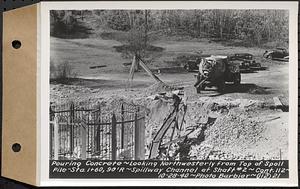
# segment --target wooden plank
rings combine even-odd
[[[139,127],[137,117],[137,113],[135,113],[135,119],[134,130],[135,128],[134,133],[135,131],[134,135],[135,133],[134,137],[135,135],[134,142],[134,160],[139,160],[140,147],[138,146],[140,146],[139,141],[140,143],[139,138]]]
[[[72,155],[74,151],[74,140],[75,136],[74,132],[75,122],[75,107],[74,103],[71,103],[70,108],[70,133],[69,137],[70,136],[69,138],[70,142],[70,151]]]
[[[133,80],[135,70],[136,64],[136,56],[134,56],[132,62],[129,74],[129,80]]]
[[[54,144],[54,160],[58,160],[59,146],[59,125],[57,115],[54,119],[54,133],[53,131],[54,138],[53,136]]]
[[[124,138],[125,132],[125,127],[124,120],[125,122],[124,117],[125,116],[124,112],[125,114],[124,110],[124,106],[122,103],[121,110],[121,148],[123,149],[124,148],[124,144],[125,136]]]
[[[87,143],[86,138],[87,140],[87,135],[86,128],[88,127],[84,127],[82,124],[81,126],[81,137],[82,141],[81,152],[81,158],[82,160],[86,160],[87,156]]]
[[[100,151],[101,149],[100,139],[101,135],[100,132],[101,134],[100,127],[101,129],[100,125],[96,125],[96,129],[97,127],[96,132],[96,151]],[[101,121],[101,106],[102,105],[98,104],[98,113],[96,115],[96,121],[93,122],[100,123]],[[89,125],[88,126],[89,128]]]
[[[278,116],[276,117],[270,118],[264,121],[265,122],[267,122],[279,119],[282,117]]]
[[[149,159],[153,159],[157,157],[159,152],[159,148],[161,141],[162,138],[166,132],[170,127],[171,126],[173,121],[177,114],[176,115],[175,108],[173,111],[166,120],[154,138],[152,144],[150,152]]]
[[[138,117],[136,113],[135,118],[135,152],[135,160],[145,160],[145,151],[144,153],[145,147],[145,118],[138,120]]]
[[[145,130],[145,117],[144,119],[138,120],[139,124],[139,139],[140,149],[139,160],[145,160],[145,133],[146,135]]]
[[[96,66],[91,66],[88,68],[92,69],[95,69],[100,68],[107,67],[107,65],[100,65]]]
[[[158,77],[154,74],[153,73],[143,61],[143,60],[140,59],[142,58],[139,58],[140,62],[141,63],[139,63],[142,68],[151,76],[149,77],[152,77],[155,81],[163,83]]]
[[[117,130],[116,126],[117,127],[115,114],[113,114],[112,119],[112,136],[111,134],[112,140],[112,147],[111,145],[112,151],[112,160],[117,160]]]

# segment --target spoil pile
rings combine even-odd
[[[230,160],[235,159],[279,159],[287,157],[288,141],[288,112],[279,112],[269,109],[270,105],[263,101],[244,99],[235,99],[223,96],[217,97],[204,97],[194,96],[190,99],[189,91],[185,90],[186,97],[188,98],[186,102],[187,108],[184,123],[181,131],[175,134],[186,138],[183,145],[181,140],[171,145],[178,146],[170,153],[175,153],[178,147],[187,149],[186,158],[193,159],[226,159]],[[171,93],[176,88],[162,83],[157,83],[141,91],[133,89],[124,92],[124,89],[112,90],[105,90],[69,85],[51,85],[51,102],[66,104],[68,99],[77,102],[89,102],[85,104],[96,105],[101,103],[102,111],[109,110],[113,110],[116,112],[120,110],[120,103],[125,103],[139,105],[146,108],[146,157],[148,157],[151,142],[162,125],[166,117],[172,112],[174,102],[157,98],[148,98],[158,95]],[[261,88],[257,88],[253,93],[259,93],[264,92]],[[169,132],[163,140],[168,142]],[[183,109],[180,109],[179,116],[181,120]],[[207,123],[213,118],[213,123]]]
[[[283,121],[284,118],[281,113],[275,112],[266,108],[264,102],[242,99],[235,100],[231,99],[218,98],[216,99],[205,99],[195,102],[188,114],[190,118],[190,125],[194,121],[195,124],[200,123],[204,124],[209,117],[213,117],[216,118],[214,124],[208,126],[205,130],[205,139],[201,144],[191,145],[189,156],[193,159],[226,159],[230,160],[235,159],[245,159],[249,160],[256,159],[278,159],[283,157],[283,154],[278,155],[279,151],[281,154],[283,149],[287,148],[287,133],[285,128],[287,128],[287,122]],[[270,135],[269,132],[277,133],[279,140],[274,135]],[[264,143],[269,140],[273,142],[268,142],[268,146]]]
[[[170,86],[166,84],[161,82],[158,82],[152,85],[147,88],[146,87],[145,94],[146,94],[150,95],[162,93],[166,92],[170,92],[174,90],[176,90],[176,88],[172,86]]]
[[[203,97],[187,103],[187,110],[183,129],[180,133],[180,136],[186,136],[184,141],[185,145],[179,144],[183,141],[178,141],[178,146],[190,149],[185,158],[198,160],[209,159],[225,159],[229,160],[238,159],[245,159],[249,160],[256,159],[278,159],[284,157],[283,149],[287,148],[287,135],[286,126],[287,122],[282,121],[283,117],[281,114],[277,116],[275,111],[267,108],[265,103],[261,101],[250,100],[246,99],[235,99],[220,97],[215,98]],[[147,118],[146,128],[147,132],[147,146],[149,147],[153,138],[162,124],[164,120],[169,114],[172,109],[172,104],[160,100],[156,100],[149,106],[151,112]],[[280,140],[274,139],[273,141],[274,136],[268,133],[278,133]],[[270,123],[276,124],[273,128]],[[266,145],[266,141],[271,141]],[[278,155],[279,151],[283,154]]]

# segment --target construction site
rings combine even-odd
[[[278,60],[263,57],[265,49],[257,47],[233,46],[205,39],[190,39],[175,37],[164,37],[151,43],[148,54],[124,53],[130,48],[112,37],[115,31],[111,31],[105,35],[91,35],[87,38],[73,39],[51,37],[50,86],[50,123],[51,145],[50,159],[148,160],[186,161],[185,160],[288,160],[289,96],[289,64],[288,59]],[[233,64],[235,60],[229,58],[232,54],[250,52],[258,65],[259,69],[242,72],[242,67]],[[196,68],[192,70],[185,68],[189,60],[197,63]],[[65,70],[69,77],[57,77],[57,70]],[[88,14],[82,19],[87,23],[92,16]],[[102,30],[98,32],[104,34]]]
[[[145,79],[149,80],[150,86],[145,88],[136,87],[140,81],[135,81],[133,69],[130,69],[127,80],[121,81],[127,88],[102,90],[95,87],[85,87],[78,85],[69,85],[55,84],[51,85],[51,101],[62,104],[72,101],[82,101],[91,105],[101,102],[102,111],[113,112],[116,102],[123,102],[145,108],[145,117],[142,131],[144,135],[144,149],[142,159],[177,160],[232,160],[283,159],[287,159],[288,133],[288,117],[286,96],[273,95],[271,91],[255,85],[243,93],[234,92],[232,98],[230,93],[219,94],[215,89],[204,91],[198,95],[193,85],[195,81],[192,74],[185,73],[190,76],[190,81],[184,81],[166,84],[145,65],[141,62],[141,67],[145,67],[145,71],[139,71],[137,75],[143,75]],[[124,153],[134,153],[134,138],[130,149],[117,148]],[[107,147],[111,140],[110,136],[100,135],[106,139],[105,147],[106,151],[110,152]],[[112,128],[106,127],[107,135],[111,135]],[[77,82],[91,82],[95,85],[98,81],[85,80]],[[104,150],[100,145],[97,150]],[[134,158],[133,154],[127,157]],[[175,72],[172,76],[177,77]],[[81,157],[80,153],[77,157]]]

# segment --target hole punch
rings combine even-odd
[[[15,152],[20,152],[21,150],[21,145],[18,143],[16,143],[12,145],[12,150]]]
[[[21,42],[18,40],[14,40],[12,43],[13,48],[18,49],[21,47]]]

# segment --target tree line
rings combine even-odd
[[[79,11],[75,10],[71,11],[51,11],[51,35],[57,35],[66,32],[72,33],[78,29],[85,22],[90,19],[96,20],[97,27],[102,27],[125,32],[139,33],[137,34],[146,46],[152,35],[162,34],[163,35],[169,35],[188,36],[194,38],[206,38],[218,40],[239,40],[248,43],[253,46],[258,46],[268,42],[277,41],[288,42],[289,26],[288,15],[288,11],[284,10],[227,10],[215,9],[213,10],[105,10]]]

